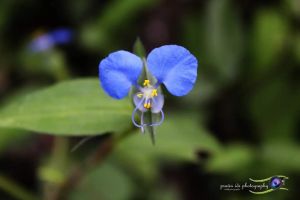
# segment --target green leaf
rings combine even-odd
[[[133,183],[125,173],[118,168],[112,165],[108,164],[103,164],[95,170],[91,171],[82,181],[78,187],[76,187],[70,197],[70,200],[84,200],[82,199],[91,200],[95,199],[116,200],[121,200],[128,199],[132,196],[133,190]]]
[[[212,72],[214,77],[217,77],[218,81],[223,84],[224,82],[226,83],[236,77],[238,70],[239,64],[242,56],[243,50],[243,35],[241,22],[240,17],[237,13],[236,9],[233,5],[231,1],[227,0],[213,0],[209,2],[206,17],[205,25],[203,29],[205,30],[204,41],[205,52],[200,56],[206,59],[211,69],[206,69]],[[200,49],[203,47],[199,47]]]
[[[19,99],[10,103],[0,111],[0,127],[15,128],[60,135],[94,135],[106,132],[119,132],[130,127],[131,125],[130,117],[132,108],[129,99],[119,101],[111,98],[103,92],[103,89],[99,87],[99,81],[96,79],[82,79],[64,82],[58,84],[34,93],[26,95]]]
[[[31,134],[28,133],[28,132],[21,130],[8,129],[0,128],[0,153],[2,153],[7,147],[11,146],[15,146],[20,145],[21,142],[24,143],[24,140],[30,136]]]
[[[263,138],[265,142],[266,141],[275,140],[279,141],[288,140],[293,141],[296,136],[297,132],[299,113],[300,91],[295,88],[297,87],[292,87],[289,81],[290,78],[282,74],[280,74],[272,81],[263,85],[259,88],[255,90],[253,95],[249,98],[249,104],[250,115],[257,126],[256,129],[260,132],[259,137]]]
[[[230,173],[238,174],[239,173],[248,166],[253,163],[255,154],[254,153],[253,149],[248,146],[239,144],[231,144],[230,146],[223,148],[223,150],[219,152],[208,162],[207,166],[206,166],[208,170],[213,172]]]
[[[166,113],[166,120],[161,126],[157,127],[157,142],[154,147],[148,140],[148,135],[144,135],[138,132],[118,145],[113,153],[112,158],[139,175],[151,178],[156,176],[158,164],[162,161],[195,161],[197,158],[197,150],[207,151],[213,154],[217,151],[219,151],[219,145],[211,135],[198,125],[199,123],[194,115],[183,114],[177,115]]]
[[[296,17],[300,17],[300,4],[298,0],[285,0],[283,1],[284,5],[284,9],[285,7],[289,13],[289,14],[293,14]]]
[[[282,15],[278,11],[269,9],[271,10],[262,10],[258,12],[254,22],[252,37],[252,45],[253,65],[254,65],[252,69],[259,73],[264,73],[269,71],[273,66],[273,64],[277,63],[286,41],[289,31],[288,23],[286,18]]]
[[[298,172],[300,171],[300,148],[298,144],[293,142],[272,141],[274,142],[272,142],[266,143],[262,148],[261,153],[260,151],[261,160],[264,161],[264,165],[268,172],[272,170],[274,173],[277,172],[285,173]]]
[[[182,100],[189,105],[195,105],[197,106],[210,101],[216,95],[221,92],[226,84],[230,84],[237,76],[239,73],[241,62],[245,48],[243,48],[244,40],[244,33],[240,17],[236,7],[230,0],[212,0],[207,2],[205,12],[194,12],[186,13],[183,22],[183,39],[184,45],[199,59],[200,74],[201,78],[198,78],[193,90],[185,97]]]
[[[180,194],[178,190],[176,190],[176,187],[170,187],[164,185],[158,184],[151,188],[152,189],[149,193],[150,198],[148,199],[155,200],[180,200]]]
[[[294,40],[294,52],[298,65],[300,62],[300,34],[296,36]]]

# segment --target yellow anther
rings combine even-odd
[[[144,103],[144,108],[148,109],[151,108],[151,103],[149,101],[148,103]]]
[[[143,86],[150,86],[150,80],[146,79],[147,80],[144,80]]]
[[[144,95],[142,93],[138,93],[137,96],[138,97],[140,98]]]
[[[149,102],[147,105],[148,110],[150,107],[151,109],[151,104]]]
[[[152,97],[157,96],[158,96],[157,91],[157,89],[153,89],[151,93],[151,95]]]

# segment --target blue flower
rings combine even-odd
[[[29,44],[29,49],[33,52],[44,52],[51,49],[56,45],[66,44],[71,42],[73,35],[73,31],[72,31],[69,29],[64,28],[60,28],[49,32],[41,34],[34,38]]]
[[[127,96],[132,87],[136,88],[137,92],[133,94],[133,101],[135,105],[135,108],[132,114],[132,123],[143,130],[143,126],[156,126],[161,124],[164,119],[164,113],[162,110],[164,103],[164,97],[159,88],[160,84],[164,84],[167,90],[174,96],[183,96],[189,93],[192,89],[195,83],[197,76],[197,60],[186,48],[176,45],[166,45],[153,49],[149,54],[144,64],[141,58],[127,51],[117,51],[110,54],[99,63],[99,76],[100,82],[105,92],[110,96],[116,99],[121,99]],[[144,113],[148,111],[161,115],[161,121],[150,124],[144,124]],[[143,64],[152,77],[151,79],[145,79],[141,87],[138,82],[143,70]],[[134,118],[137,111],[141,111],[141,121],[139,125]],[[152,78],[154,81],[151,82]]]

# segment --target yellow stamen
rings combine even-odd
[[[151,103],[149,101],[148,103],[144,103],[144,108],[148,109],[151,108]]]
[[[144,80],[143,86],[150,86],[150,80],[146,79],[147,80]]]
[[[143,95],[144,94],[141,93],[137,94],[137,97],[141,98]]]
[[[151,95],[152,97],[157,96],[158,96],[157,91],[157,89],[153,89]]]

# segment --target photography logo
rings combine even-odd
[[[250,182],[227,184],[220,185],[220,190],[225,191],[249,191],[250,193],[257,194],[264,194],[272,192],[276,190],[283,190],[287,191],[286,185],[286,181],[289,177],[281,175],[277,175],[268,178],[262,179],[255,179],[249,178]]]
[[[262,191],[258,191],[254,190],[254,191],[249,189],[249,193],[250,192],[254,194],[265,194],[271,192],[272,192],[278,189],[281,190],[288,190],[285,186],[286,181],[288,178],[288,177],[281,175],[277,175],[279,176],[275,176],[264,179],[258,180],[253,179],[249,178],[249,180],[255,183],[268,183],[268,187],[266,189]]]

